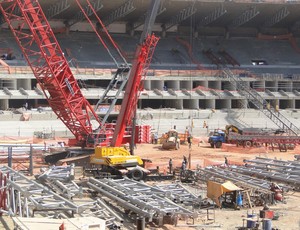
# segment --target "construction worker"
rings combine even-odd
[[[225,155],[225,164],[224,162],[225,167],[228,167],[229,166],[227,157]]]
[[[182,163],[181,171],[181,175],[183,175],[186,170],[186,164],[184,160]]]
[[[190,135],[187,137],[187,141],[189,145],[189,148],[191,148],[192,143],[192,139]]]
[[[171,158],[170,157],[169,164],[169,174],[172,174],[173,167],[173,163]]]
[[[188,162],[188,161],[186,157],[187,156],[183,156],[183,161],[185,164],[186,166]]]
[[[154,133],[154,144],[157,144],[158,142],[158,133],[156,133],[158,132]]]

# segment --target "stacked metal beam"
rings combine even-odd
[[[154,186],[154,187],[158,188],[163,191],[164,191],[165,195],[176,203],[181,204],[183,204],[187,206],[195,206],[200,205],[201,201],[201,198],[198,196],[190,192],[186,187],[179,183],[176,183],[172,184],[159,184]]]
[[[64,198],[49,190],[49,189],[34,181],[29,179],[22,174],[6,166],[1,166],[0,170],[3,175],[7,175],[7,191],[6,195],[7,197],[6,202],[7,212],[12,215],[24,217],[29,217],[33,216],[35,212],[55,213],[58,214],[61,212],[71,213],[74,212],[80,212],[79,207],[72,202]]]
[[[267,181],[246,175],[231,171],[232,170],[216,167],[207,167],[204,169],[198,169],[195,173],[196,178],[201,181],[206,181],[210,180],[215,181],[222,183],[228,180],[231,181],[248,192],[250,198],[246,199],[244,198],[245,202],[243,202],[245,206],[257,205],[268,204],[274,204],[274,192],[270,191],[271,183]]]
[[[53,166],[51,167],[43,173],[37,177],[38,180],[45,185],[50,188],[58,194],[59,194],[64,197],[70,199],[76,196],[81,196],[82,194],[82,188],[80,187],[73,181],[74,177],[74,167],[75,167],[73,164],[66,166]]]
[[[277,182],[281,183],[299,191],[300,189],[300,162],[296,161],[285,161],[274,159],[258,157],[253,160],[244,160],[245,164],[245,167],[236,167],[232,168],[233,171],[248,175],[253,175],[259,178],[266,179],[270,181]]]
[[[198,215],[195,213],[173,202],[165,196],[165,192],[157,188],[153,187],[140,182],[137,182],[127,178],[116,180],[105,179],[97,180],[93,178],[90,178],[87,184],[91,188],[107,197],[116,202],[125,209],[133,212],[140,217],[147,219],[150,222],[157,220],[159,224],[162,224],[165,217],[175,217],[179,215],[194,218]]]
[[[108,207],[103,201],[99,200],[85,199],[71,200],[57,194],[46,187],[28,178],[22,174],[6,166],[0,166],[0,189],[1,193],[0,215],[5,212],[9,215],[21,217],[33,217],[37,212],[40,216],[52,218],[69,218],[75,216],[94,216],[103,219],[108,227],[117,227],[122,225],[122,219],[110,209]]]

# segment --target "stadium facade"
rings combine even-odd
[[[300,46],[299,42],[300,28],[300,1],[283,0],[279,1],[261,0],[210,0],[204,1],[163,0],[153,30],[161,38],[154,54],[150,70],[144,82],[144,90],[140,93],[139,109],[151,108],[194,109],[239,109],[246,105],[247,96],[241,94],[222,72],[219,66],[226,66],[246,84],[255,90],[274,107],[281,109],[300,109]],[[88,23],[83,19],[75,0],[51,1],[41,0],[40,2],[75,76],[82,87],[83,94],[92,104],[96,104],[116,70],[116,66],[106,49],[102,46]],[[0,54],[4,62],[0,69],[0,109],[5,110],[25,106],[31,108],[48,105],[45,98],[12,35],[4,21],[2,21],[0,35]],[[143,22],[150,0],[117,0],[113,1],[103,0],[95,0],[94,6],[127,60],[131,63],[143,26]]]

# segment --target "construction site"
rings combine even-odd
[[[231,230],[300,230],[300,31],[300,1],[294,0],[55,0],[0,0],[0,229],[37,230],[105,229],[142,230],[210,229]]]

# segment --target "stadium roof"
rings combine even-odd
[[[200,33],[205,33],[207,28],[230,31],[250,29],[261,32],[268,31],[278,32],[278,29],[298,34],[300,26],[300,0],[210,0],[162,0],[161,6],[156,21],[167,31],[174,26],[185,27],[192,27]],[[94,5],[97,10],[99,17],[108,25],[112,23],[122,21],[131,24],[134,29],[139,25],[143,24],[144,17],[151,0],[90,0]],[[75,0],[39,0],[48,18],[68,21],[78,19],[80,12]],[[80,0],[83,6],[87,5],[86,0]]]

